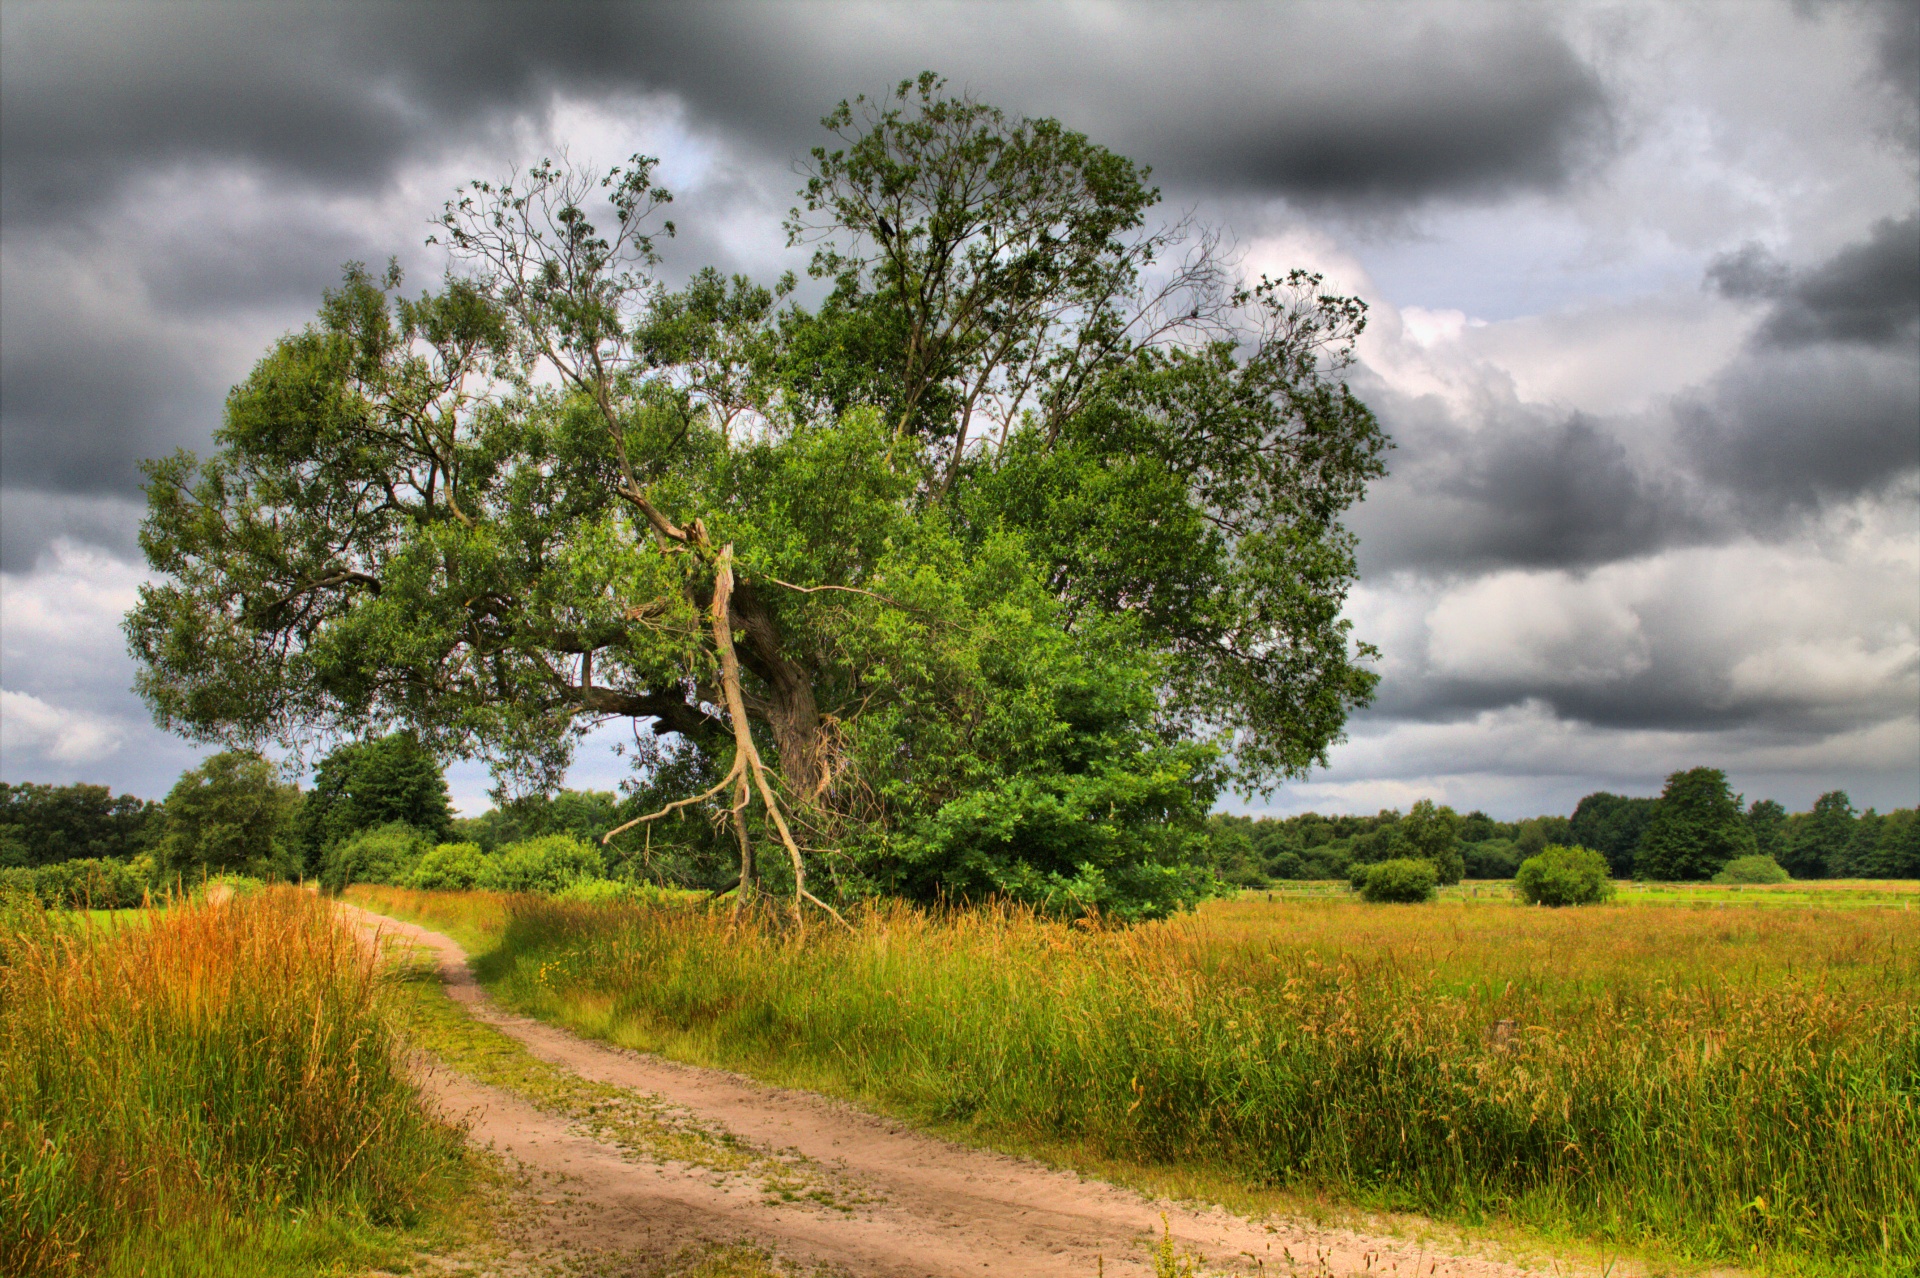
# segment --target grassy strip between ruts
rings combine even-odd
[[[402,1067],[376,965],[325,904],[310,895],[283,888],[220,904],[175,902],[138,923],[105,928],[15,899],[0,905],[0,1270],[10,1274],[295,1275],[400,1261],[419,1245],[461,1233],[457,1207],[472,1186],[458,1133],[426,1113]]]
[[[770,929],[735,932],[699,911],[567,906],[527,899],[496,915],[479,972],[509,1005],[614,1041],[848,1096],[991,1143],[1080,1150],[1082,1162],[1187,1170],[1465,1223],[1507,1222],[1540,1237],[1627,1249],[1672,1267],[1730,1263],[1795,1274],[1911,1273],[1920,1254],[1920,950],[1908,913],[1895,909],[1529,910],[1464,906],[1372,907],[1342,902],[1220,902],[1195,919],[1103,933],[984,913],[940,921],[899,909],[872,913],[851,934],[819,930],[800,951]],[[432,920],[498,911],[500,904],[396,894],[378,904]]]
[[[826,1168],[794,1151],[768,1151],[703,1122],[690,1112],[650,1095],[591,1080],[537,1058],[514,1038],[474,1018],[447,996],[431,961],[398,945],[394,970],[404,1001],[403,1022],[409,1042],[444,1066],[477,1082],[514,1092],[546,1112],[567,1118],[579,1132],[619,1148],[629,1156],[699,1168],[721,1177],[744,1177],[757,1184],[769,1203],[809,1202],[828,1209],[847,1211],[867,1197],[842,1183]]]

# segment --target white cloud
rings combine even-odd
[[[43,756],[61,764],[88,765],[101,761],[119,751],[126,733],[120,725],[93,715],[53,705],[30,694],[0,689],[0,755],[24,753]]]
[[[162,796],[180,771],[193,765],[205,751],[157,730],[130,691],[134,668],[119,628],[120,619],[134,603],[146,570],[95,548],[59,538],[30,573],[0,573],[0,673],[7,687],[0,695],[0,773],[9,781],[91,781],[151,797]]]
[[[1649,645],[1633,607],[1602,583],[1581,581],[1563,572],[1540,573],[1506,572],[1483,577],[1445,594],[1427,615],[1429,670],[1442,677],[1505,682],[1527,680],[1546,685],[1599,683],[1642,673],[1651,663]]]

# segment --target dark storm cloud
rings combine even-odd
[[[1384,23],[1337,10],[1135,6],[1088,15],[1021,7],[927,6],[661,4],[548,6],[408,4],[336,6],[9,7],[0,100],[8,217],[49,218],[109,197],[128,173],[188,161],[242,160],[305,183],[376,187],[406,158],[540,109],[553,90],[674,92],[703,119],[784,159],[817,139],[816,118],[843,95],[881,88],[930,64],[1018,112],[1053,112],[1193,187],[1254,189],[1315,199],[1405,201],[1560,184],[1604,125],[1605,100],[1597,78],[1553,32],[1524,20],[1442,22],[1451,10],[1394,10]]]
[[[491,137],[548,109],[556,94],[674,94],[694,127],[718,134],[734,168],[675,206],[685,233],[669,250],[670,274],[690,263],[739,268],[717,220],[701,214],[767,202],[768,230],[793,187],[792,158],[823,137],[816,121],[840,97],[884,87],[933,63],[964,89],[1018,112],[1052,115],[1152,164],[1185,189],[1385,203],[1560,183],[1605,112],[1597,80],[1557,36],[1530,20],[1485,21],[1475,9],[1402,11],[1386,24],[1341,9],[1129,6],[1092,13],[1048,6],[947,6],[410,3],[339,6],[187,5],[5,5],[0,57],[0,198],[9,257],[0,449],[11,489],[126,497],[138,491],[137,459],[207,443],[225,389],[260,349],[208,352],[183,332],[264,311],[297,325],[346,260],[417,256],[419,239],[375,244],[330,219],[327,196],[379,193],[409,164]],[[136,291],[104,302],[93,285],[44,266],[119,252]],[[9,557],[36,556],[45,541],[15,519]],[[168,218],[168,204],[206,215]]]
[[[1704,390],[1677,405],[1681,436],[1698,474],[1731,495],[1752,520],[1768,520],[1880,489],[1920,464],[1920,213],[1877,222],[1866,237],[1807,270],[1794,272],[1754,244],[1716,259],[1707,272],[1707,285],[1733,298],[1771,298],[1772,305],[1747,349]]]
[[[1727,494],[1756,531],[1838,501],[1881,490],[1920,464],[1920,369],[1911,353],[1828,346],[1791,351],[1767,351],[1739,360],[1716,379],[1709,391],[1679,406],[1681,436],[1698,474]]]
[[[1901,219],[1880,219],[1863,241],[1844,247],[1827,261],[1797,274],[1761,244],[1750,243],[1714,259],[1707,268],[1704,285],[1728,297],[1741,300],[1770,299],[1775,303],[1755,337],[1760,345],[1788,348],[1830,343],[1911,348],[1920,340],[1920,212]]]
[[[1781,347],[1799,347],[1823,342],[1911,348],[1920,338],[1920,213],[1899,220],[1884,219],[1876,223],[1866,241],[1842,249],[1828,261],[1795,278],[1787,285],[1758,335],[1760,342]]]
[[[69,493],[39,491],[27,488],[0,488],[0,573],[26,573],[34,569],[55,541],[62,538],[101,548],[125,562],[139,561],[137,530],[145,505],[136,498],[102,497],[78,497]]]
[[[1304,98],[1285,93],[1247,95],[1200,129],[1147,129],[1144,134],[1165,173],[1212,188],[1281,192],[1306,201],[1407,203],[1435,195],[1477,196],[1520,189],[1555,190],[1603,147],[1607,132],[1607,99],[1597,77],[1557,36],[1544,30],[1523,28],[1464,43],[1433,38],[1405,50],[1401,65],[1376,68],[1385,74],[1357,76],[1339,92]]]
[[[1393,474],[1375,487],[1350,522],[1359,533],[1363,574],[1403,569],[1450,572],[1506,567],[1579,568],[1699,541],[1714,531],[1679,479],[1648,473],[1604,422],[1579,413],[1557,417],[1540,410],[1513,409],[1466,429],[1433,400],[1405,402],[1376,394],[1374,401],[1399,448],[1389,459]]]

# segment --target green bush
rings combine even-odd
[[[410,886],[430,890],[468,890],[480,883],[487,875],[490,860],[476,843],[441,843],[424,854],[411,875]]]
[[[428,837],[409,824],[393,822],[353,834],[327,851],[322,868],[322,883],[329,891],[338,892],[353,883],[405,885],[426,851]]]
[[[1790,881],[1790,875],[1769,855],[1758,854],[1736,858],[1731,861],[1714,876],[1713,882],[1721,884],[1770,884]]]
[[[1527,903],[1557,907],[1603,902],[1615,894],[1609,864],[1603,854],[1587,848],[1551,845],[1521,863],[1515,878],[1515,892]]]
[[[503,849],[486,863],[484,875],[476,881],[475,886],[499,891],[556,893],[580,881],[604,877],[604,864],[600,850],[568,835],[547,835],[511,845]]]
[[[33,870],[22,866],[0,867],[0,903],[8,899],[31,898],[36,897],[35,878]]]
[[[122,909],[141,906],[149,885],[145,877],[127,862],[89,858],[47,864],[31,870],[17,869],[6,872],[10,888],[22,894],[30,894],[50,909]]]
[[[33,898],[48,909],[121,909],[141,906],[150,885],[143,866],[116,860],[85,858],[52,863],[33,868],[15,867],[0,869],[0,897]]]
[[[1434,897],[1439,876],[1435,863],[1425,859],[1397,858],[1366,867],[1359,885],[1359,892],[1366,901],[1378,903],[1414,903],[1428,901]]]

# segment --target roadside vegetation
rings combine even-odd
[[[418,1229],[468,1186],[459,1133],[427,1114],[404,1072],[385,983],[373,958],[321,899],[283,887],[240,896],[225,904],[176,900],[109,929],[74,915],[48,912],[17,896],[0,898],[0,1271],[32,1277],[72,1274],[211,1275],[301,1274],[378,1263],[409,1253]]]
[[[848,1096],[976,1140],[1151,1168],[1188,1167],[1238,1181],[1470,1224],[1494,1221],[1686,1264],[1738,1264],[1791,1273],[1909,1272],[1920,1251],[1920,957],[1910,913],[1888,909],[1769,911],[1368,906],[1354,901],[1214,902],[1188,918],[1107,931],[1004,910],[936,916],[898,905],[880,906],[798,948],[777,928],[740,925],[700,908],[356,889],[358,902],[460,931],[482,945],[479,973],[510,1006],[622,1044]]]

